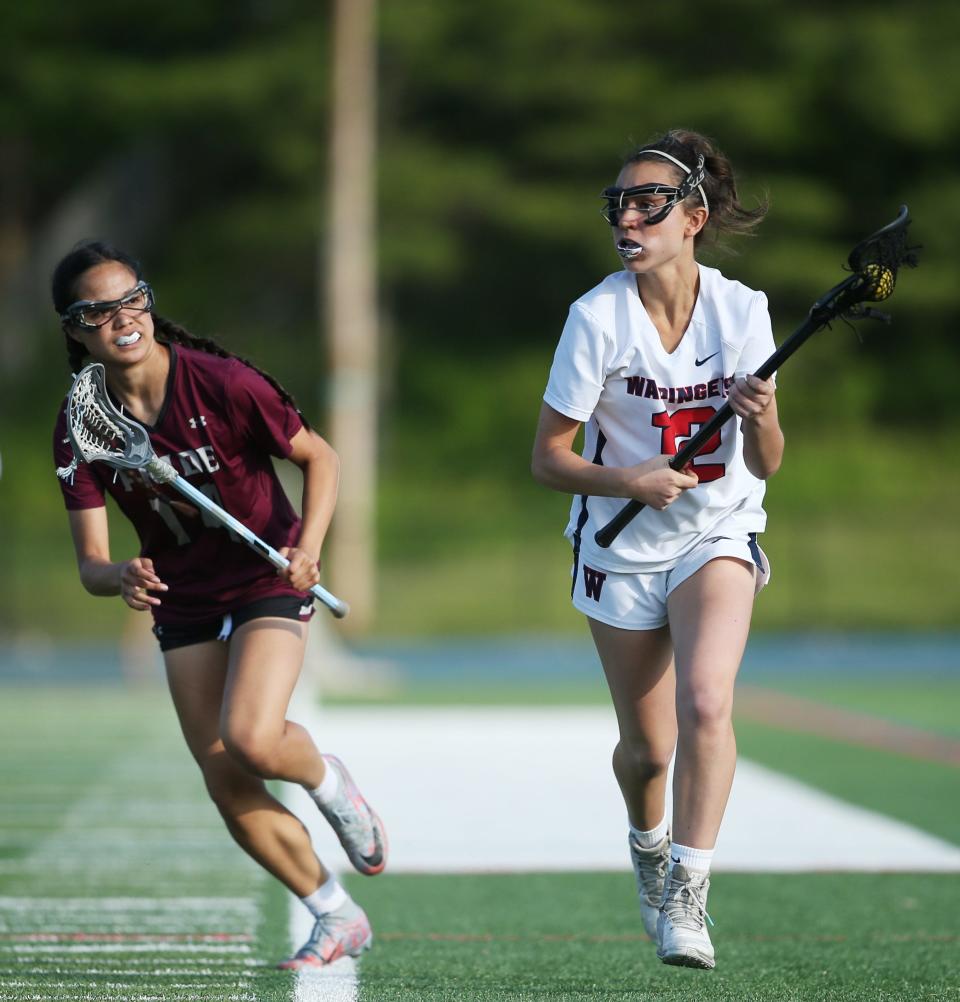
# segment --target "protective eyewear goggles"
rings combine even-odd
[[[92,301],[84,300],[73,303],[61,314],[61,320],[88,330],[95,330],[110,322],[121,310],[126,309],[138,312],[150,311],[154,305],[154,297],[151,287],[145,281],[140,281],[133,289],[120,299],[109,301]]]
[[[640,185],[628,188],[608,187],[600,195],[606,202],[601,211],[603,218],[612,226],[619,225],[621,214],[627,210],[635,210],[646,216],[646,225],[656,225],[665,219],[675,206],[687,198],[694,190],[698,191],[704,207],[710,211],[703,185],[706,175],[704,155],[698,155],[697,162],[692,170],[679,160],[663,151],[652,149],[643,152],[669,160],[686,172],[686,176],[678,187],[656,183]]]
[[[651,226],[663,221],[678,202],[682,200],[679,187],[660,184],[645,184],[626,188],[610,187],[603,190],[601,197],[606,202],[600,211],[604,219],[612,226],[618,226],[623,211],[634,210],[646,217],[645,222]]]

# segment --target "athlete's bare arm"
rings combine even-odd
[[[290,567],[282,574],[295,588],[306,591],[319,581],[319,564],[321,548],[332,517],[337,497],[339,477],[339,459],[330,445],[313,430],[303,427],[291,439],[292,450],[288,458],[299,467],[303,475],[302,520],[301,534],[295,547],[281,548],[280,552],[290,560]]]
[[[104,506],[95,508],[68,511],[69,523],[76,553],[81,582],[87,591],[96,596],[121,596],[132,609],[143,611],[154,605],[161,605],[161,600],[150,592],[166,592],[167,587],[156,574],[150,558],[138,557],[128,561],[112,562],[110,556],[107,510]]]
[[[760,379],[752,374],[743,379],[739,379],[731,385],[728,398],[731,407],[741,418],[741,426],[744,442],[743,452],[745,464],[750,472],[759,479],[767,479],[779,469],[784,451],[784,438],[779,424],[775,394],[775,386],[772,381]]]
[[[636,499],[651,507],[662,510],[679,497],[682,492],[697,485],[698,479],[693,473],[673,471],[668,464],[670,456],[659,455],[631,467],[606,467],[589,462],[574,451],[573,445],[581,423],[562,414],[543,402],[541,409],[532,457],[531,470],[535,480],[548,488],[567,493]]]

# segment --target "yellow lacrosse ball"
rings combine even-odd
[[[892,294],[895,283],[895,275],[891,269],[878,263],[872,263],[865,266],[861,273],[869,290],[869,300],[875,302],[882,301]]]

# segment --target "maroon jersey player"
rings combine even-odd
[[[62,486],[83,586],[94,595],[118,596],[133,609],[152,613],[172,697],[186,741],[202,772],[211,797],[240,847],[302,899],[317,920],[309,941],[284,967],[319,966],[368,948],[372,935],[365,915],[313,853],[305,827],[266,790],[265,779],[283,779],[305,787],[336,832],[354,866],[365,874],[381,873],[386,861],[384,829],[338,758],[320,754],[307,730],[286,719],[286,709],[301,669],[320,552],[336,501],[338,460],[330,446],[307,425],[288,393],[273,379],[250,364],[153,312],[153,294],[134,258],[102,242],[84,242],[67,254],[53,273],[52,291],[74,373],[93,360],[105,366],[107,388],[117,405],[147,428],[154,451],[171,462],[179,473],[287,557],[290,566],[281,573],[178,494],[135,471],[116,471],[102,463],[82,464]],[[108,493],[136,529],[141,553],[118,561],[111,559],[105,498]],[[293,510],[274,471],[273,458],[292,461],[303,473],[302,520]],[[54,434],[54,463],[65,467],[71,457],[62,405]]]
[[[162,409],[148,429],[155,452],[172,463],[179,474],[259,535],[277,547],[293,547],[302,527],[273,470],[270,456],[285,459],[291,455],[291,441],[304,425],[298,413],[259,372],[237,359],[219,357],[191,348],[170,343],[168,377]],[[105,494],[110,494],[137,531],[144,554],[151,557],[156,573],[170,589],[152,609],[160,630],[213,620],[230,612],[238,600],[300,594],[289,582],[269,572],[260,557],[199,511],[169,486],[161,486],[137,471],[116,471],[102,463],[82,464],[62,487],[68,511],[103,507]],[[56,461],[66,466],[71,454],[63,408],[55,432],[54,446]]]

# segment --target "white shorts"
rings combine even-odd
[[[710,537],[681,559],[671,569],[650,573],[621,573],[594,569],[580,561],[575,562],[573,572],[572,602],[577,609],[593,619],[626,630],[645,630],[659,628],[668,622],[667,599],[672,591],[711,560],[720,557],[734,557],[755,566],[755,593],[759,593],[772,576],[769,561],[756,540],[756,533],[745,537],[734,538],[721,536]]]

